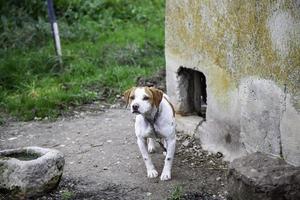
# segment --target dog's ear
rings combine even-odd
[[[133,87],[127,90],[123,93],[124,97],[124,100],[126,104],[126,108],[128,105],[130,100],[130,96],[131,92],[135,90],[135,87]]]
[[[160,103],[162,100],[163,96],[163,92],[160,90],[153,87],[150,87],[149,89],[151,92],[153,96],[153,101],[154,105],[158,108]]]

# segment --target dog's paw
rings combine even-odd
[[[166,181],[171,179],[171,172],[168,170],[169,171],[165,170],[167,171],[163,171],[160,177],[160,178],[162,181]]]
[[[167,152],[165,151],[163,151],[163,155],[166,156],[167,154]]]
[[[158,176],[158,172],[154,169],[150,170],[148,170],[147,173],[147,177],[150,178],[156,178]]]
[[[155,151],[155,146],[154,145],[150,145],[149,143],[148,148],[148,152],[150,153],[154,153]]]

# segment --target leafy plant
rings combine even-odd
[[[183,194],[183,190],[181,186],[176,186],[173,190],[170,197],[169,196],[168,200],[179,200],[181,199]]]
[[[61,193],[61,199],[64,200],[69,200],[73,198],[74,197],[74,193],[72,191],[66,190],[62,190]]]

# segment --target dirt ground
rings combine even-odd
[[[0,149],[15,148],[29,146],[38,146],[57,149],[64,153],[66,161],[62,180],[58,188],[51,193],[39,198],[40,199],[142,199],[176,199],[176,195],[186,199],[226,199],[226,183],[225,179],[226,171],[226,163],[222,162],[222,154],[211,155],[201,149],[199,142],[178,133],[177,151],[173,167],[172,180],[165,182],[159,180],[159,178],[151,179],[147,178],[144,164],[139,152],[134,133],[134,116],[126,109],[107,109],[98,105],[90,105],[92,111],[74,111],[74,116],[62,117],[52,123],[46,120],[27,122],[8,122],[0,128]],[[158,145],[158,152],[151,155],[155,165],[161,173],[164,158]]]

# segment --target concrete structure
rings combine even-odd
[[[204,148],[214,152],[221,151],[227,160],[232,160],[237,157],[258,151],[284,158],[289,164],[300,166],[300,25],[300,0],[249,1],[233,0],[167,0],[166,7],[165,53],[166,57],[167,81],[167,92],[175,106],[178,114],[183,115],[204,115],[202,106],[207,99],[206,121],[188,132],[196,132],[200,138]],[[201,121],[201,117],[194,117],[193,121],[197,120]]]

